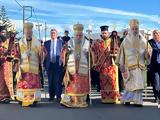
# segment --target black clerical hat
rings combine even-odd
[[[69,31],[67,30],[65,30],[64,33],[69,33]]]
[[[109,26],[105,25],[100,27],[101,31],[108,31]]]

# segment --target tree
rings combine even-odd
[[[6,10],[4,6],[1,6],[0,13],[0,25],[2,26],[6,26],[7,28],[7,29],[11,27],[12,25],[8,17],[7,16]]]

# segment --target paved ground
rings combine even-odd
[[[113,120],[117,119],[124,120],[160,120],[160,109],[153,105],[145,106],[141,108],[138,108],[133,106],[129,106],[109,104],[101,104],[100,100],[98,99],[93,100],[93,104],[90,107],[86,108],[79,108],[75,109],[71,108],[66,108],[62,106],[58,103],[56,102],[50,103],[43,99],[41,103],[39,103],[37,107],[26,107],[24,108],[13,102],[10,104],[0,104],[0,120],[48,120],[48,119],[53,120],[110,120],[108,119]]]
[[[125,106],[120,104],[101,104],[100,97],[100,93],[96,92],[96,90],[92,90],[92,97],[91,95],[92,101],[92,105],[91,105],[87,108],[66,108],[60,105],[59,103],[55,102],[48,102],[46,98],[47,97],[48,99],[48,94],[45,95],[45,93],[43,90],[42,94],[42,100],[38,105],[37,107],[26,107],[24,108],[20,106],[17,102],[11,102],[11,104],[0,104],[0,120],[51,120],[160,120],[160,109],[157,108],[157,103],[153,102],[154,100],[153,94],[151,88],[148,88],[145,93],[143,97],[144,101],[144,107],[140,108],[134,107],[133,105],[129,106]]]

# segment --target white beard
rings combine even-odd
[[[135,34],[132,33],[132,31],[129,35],[131,40],[134,41],[139,41],[139,33]]]
[[[133,47],[135,48],[139,48],[139,44],[140,40],[139,33],[138,34],[134,34],[131,32],[130,31],[129,37],[131,41]]]

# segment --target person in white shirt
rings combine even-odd
[[[51,29],[50,33],[51,35],[51,40],[46,41],[44,44],[44,45],[46,49],[48,54],[47,55],[44,62],[44,67],[47,72],[48,76],[49,92],[49,101],[53,101],[55,97],[55,95],[58,102],[61,100],[62,86],[62,81],[61,77],[62,73],[62,61],[60,55],[61,57],[62,43],[63,41],[62,40],[57,38],[58,36],[58,31],[55,29]]]

